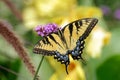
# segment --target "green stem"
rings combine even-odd
[[[41,66],[42,62],[44,58],[44,56],[42,56],[42,59],[41,59],[38,67],[34,77],[33,80],[39,80],[37,77],[37,75]]]

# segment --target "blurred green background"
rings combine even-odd
[[[82,64],[81,61],[76,61],[80,63],[73,63],[75,67],[73,67],[72,71],[70,71],[69,75],[66,75],[65,71],[64,66],[63,66],[55,60],[47,57],[45,57],[42,63],[41,67],[39,71],[40,80],[120,80],[120,27],[120,1],[118,0],[65,0],[0,0],[0,19],[8,22],[14,27],[11,27],[12,29],[19,38],[24,44],[24,46],[29,54],[27,54],[31,57],[31,61],[33,62],[36,70],[41,59],[42,55],[35,54],[34,55],[32,51],[35,43],[42,38],[36,34],[34,30],[35,27],[40,24],[45,24],[53,22],[61,26],[65,25],[65,24],[78,19],[88,17],[95,17],[99,19],[99,22],[96,27],[98,27],[91,34],[89,39],[86,42],[86,47],[84,51],[83,56],[85,59],[87,64],[85,65]],[[25,65],[17,54],[17,53],[11,45],[5,39],[5,38],[0,35],[0,80],[33,80],[33,77],[26,67]],[[96,36],[98,36],[103,35],[101,36],[103,37],[99,38],[98,37],[94,38],[92,37],[99,32],[101,33]]]

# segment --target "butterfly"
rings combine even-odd
[[[98,21],[98,19],[94,18],[82,18],[84,19],[80,19],[72,22],[68,24],[61,29],[56,32],[54,32],[48,35],[43,37],[42,40],[38,41],[36,45],[34,47],[33,52],[39,54],[41,54],[47,56],[54,56],[54,59],[57,59],[58,62],[61,62],[61,64],[65,64],[67,75],[68,73],[68,72],[67,68],[70,63],[70,59],[69,56],[70,56],[75,60],[83,59],[82,57],[82,53],[84,48],[85,40],[88,36],[97,23]]]

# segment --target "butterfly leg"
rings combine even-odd
[[[54,54],[54,59],[57,59],[59,63],[60,62],[62,63],[60,64],[65,64],[66,70],[67,75],[68,73],[67,68],[70,62],[69,59],[68,55],[64,55],[59,53],[59,52],[56,51],[55,56]]]

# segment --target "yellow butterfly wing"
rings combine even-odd
[[[35,53],[39,53],[45,55],[53,55],[54,53],[54,51],[58,51],[62,53],[64,53],[66,50],[65,46],[63,45],[65,45],[63,41],[64,41],[61,36],[63,35],[59,33],[61,33],[61,31],[56,32],[58,33],[53,33],[45,37],[43,37],[43,39],[39,41],[38,42],[34,47],[33,53],[34,52]]]
[[[75,48],[77,40],[81,37],[84,39],[82,40],[86,39],[86,38],[92,30],[98,21],[97,19],[93,18],[83,18],[85,19],[78,20],[71,23],[67,25],[62,29],[63,35],[65,38],[67,46],[68,49],[71,50],[74,48]]]

